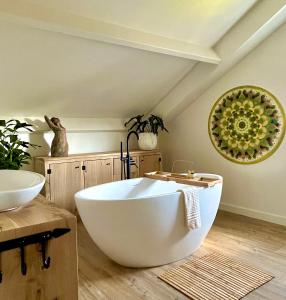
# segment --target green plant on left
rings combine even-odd
[[[21,168],[24,164],[28,164],[31,159],[31,155],[27,152],[29,147],[36,148],[41,146],[33,144],[23,140],[19,136],[19,129],[25,129],[31,132],[34,131],[31,129],[32,125],[15,119],[12,119],[6,122],[5,120],[0,120],[0,169],[12,169],[17,170]]]

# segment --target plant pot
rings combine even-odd
[[[143,132],[145,133],[139,133],[139,137],[138,144],[140,149],[143,150],[152,150],[156,148],[157,144],[157,135],[156,135],[153,133],[147,132]]]

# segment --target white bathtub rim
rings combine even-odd
[[[109,182],[111,183],[107,183],[96,186],[94,186],[78,191],[74,196],[76,202],[79,201],[86,201],[105,202],[103,201],[110,202],[116,202],[120,201],[121,202],[130,201],[151,200],[162,196],[177,195],[181,194],[181,192],[179,191],[158,194],[151,196],[153,195],[143,195],[139,197],[125,198],[108,198],[102,199],[86,198],[86,196],[82,196],[81,194],[87,190],[92,189],[96,187],[109,185],[115,182]],[[207,173],[195,173],[194,176],[201,177],[207,177],[216,179],[221,180],[223,181],[223,177],[219,175],[215,174]],[[205,189],[207,187],[191,186],[194,187],[198,189],[198,190]],[[145,177],[138,177],[140,178],[128,179],[128,181],[133,180],[135,181],[142,178],[144,179]],[[178,184],[187,188],[191,185],[182,184]],[[150,180],[156,181],[156,179],[155,179],[145,178]],[[174,182],[176,181],[172,181],[170,182]],[[121,182],[122,184],[122,181],[118,181]]]

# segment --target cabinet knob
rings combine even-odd
[[[106,163],[106,165],[110,165],[110,163]]]

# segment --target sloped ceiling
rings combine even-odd
[[[194,61],[177,57],[81,38],[50,31],[37,29],[2,19],[0,25],[1,54],[0,59],[0,98],[1,108],[0,115],[19,116],[40,116],[44,114],[74,117],[124,118],[137,113],[148,112],[179,82],[194,65]],[[59,9],[136,29],[207,46],[211,46],[254,4],[254,0],[243,1],[235,0],[199,1],[195,0],[173,1],[160,0],[156,1],[130,0],[119,1],[111,0],[64,0],[58,1],[26,0]]]
[[[24,27],[9,23],[0,21],[0,30],[1,50],[0,87],[1,115],[34,116],[49,114],[56,114],[66,117],[127,117],[131,114],[148,111],[180,78],[191,66],[192,62],[184,59],[151,53],[144,51],[71,37],[66,35]]]
[[[142,31],[189,42],[200,45],[207,46],[211,46],[220,39],[231,26],[241,18],[241,16],[258,0],[152,0],[79,0],[48,0],[29,0],[29,2],[39,4],[68,12],[74,14],[115,24]]]

